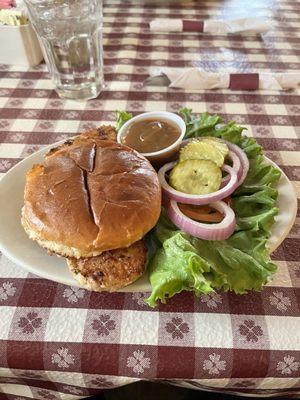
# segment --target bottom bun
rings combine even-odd
[[[86,256],[94,257],[102,253],[96,251],[90,252],[92,251],[86,252],[89,254],[84,254],[84,252],[73,247],[67,246],[54,241],[45,240],[41,239],[38,233],[34,230],[29,227],[23,215],[23,210],[22,212],[21,223],[23,227],[29,238],[35,241],[42,247],[47,250],[48,254],[55,254],[60,257],[74,257],[78,258]]]
[[[113,292],[134,282],[144,273],[146,267],[147,251],[144,241],[142,240],[136,242],[127,248],[123,248],[107,251],[97,256],[93,257],[76,259],[72,258],[67,259],[68,266],[73,276],[78,282],[80,286],[88,290],[95,291],[104,291]]]

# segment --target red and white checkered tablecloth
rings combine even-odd
[[[152,380],[159,379],[187,387],[259,395],[288,395],[298,397],[300,392],[300,223],[299,214],[295,225],[282,245],[272,256],[279,266],[274,280],[262,292],[239,296],[220,292],[196,298],[190,293],[181,293],[156,309],[151,309],[142,301],[146,293],[94,293],[45,280],[31,274],[2,256],[0,260],[0,399],[77,399],[141,379]],[[178,111],[184,105],[197,112],[204,111],[220,114],[227,120],[234,120],[248,128],[248,134],[256,137],[266,150],[266,154],[282,168],[291,180],[300,199],[300,106],[298,92],[248,92],[223,90],[192,92],[156,87],[143,87],[142,83],[153,66],[191,67],[200,66],[212,71],[223,69],[234,71],[300,71],[300,4],[298,0],[230,1],[213,0],[164,3],[107,1],[104,8],[105,22],[104,35],[106,88],[98,99],[87,102],[77,102],[59,99],[51,84],[44,64],[31,69],[5,65],[0,65],[0,170],[3,174],[23,158],[44,146],[96,125],[114,120],[114,110],[122,109],[135,113],[154,110]],[[149,32],[148,21],[156,17],[201,19],[235,17],[260,15],[272,18],[277,24],[273,30],[261,36],[240,36],[204,35],[195,33],[157,34]]]

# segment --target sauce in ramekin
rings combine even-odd
[[[150,153],[159,151],[170,146],[177,141],[181,134],[179,127],[176,124],[166,120],[153,118],[138,120],[130,124],[126,132],[122,138],[122,143],[136,150],[141,153]]]

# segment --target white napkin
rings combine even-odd
[[[262,33],[267,31],[271,29],[272,25],[270,21],[265,19],[257,18],[242,18],[238,19],[218,20],[203,20],[203,27],[195,30],[207,33],[221,34],[234,33]],[[185,25],[189,23],[195,23],[196,21],[192,20],[172,19],[168,19],[163,18],[159,19],[155,19],[150,22],[150,30],[156,32],[181,32],[185,31]],[[202,25],[202,21],[199,21],[199,25]],[[187,30],[191,31],[190,29]]]
[[[293,89],[297,88],[300,84],[300,72],[292,72],[288,73],[259,73],[259,89],[268,90],[286,90]]]
[[[167,85],[172,88],[182,88],[186,90],[213,89],[224,89],[229,88],[239,90],[253,90],[257,89],[264,90],[285,90],[297,88],[300,84],[300,72],[278,73],[241,74],[224,72],[220,73],[214,73],[205,71],[199,68],[179,69],[181,68],[156,68],[152,70],[151,76],[145,81],[146,85],[156,84],[163,85]],[[156,78],[160,78],[163,77],[167,77],[167,81],[155,80]]]

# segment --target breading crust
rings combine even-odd
[[[67,263],[72,274],[79,284],[86,289],[94,291],[106,291],[113,292],[136,281],[145,271],[147,255],[147,251],[146,246],[143,240],[139,240],[127,248],[122,248],[103,252],[101,255],[93,257],[76,259],[77,258],[68,258]]]

